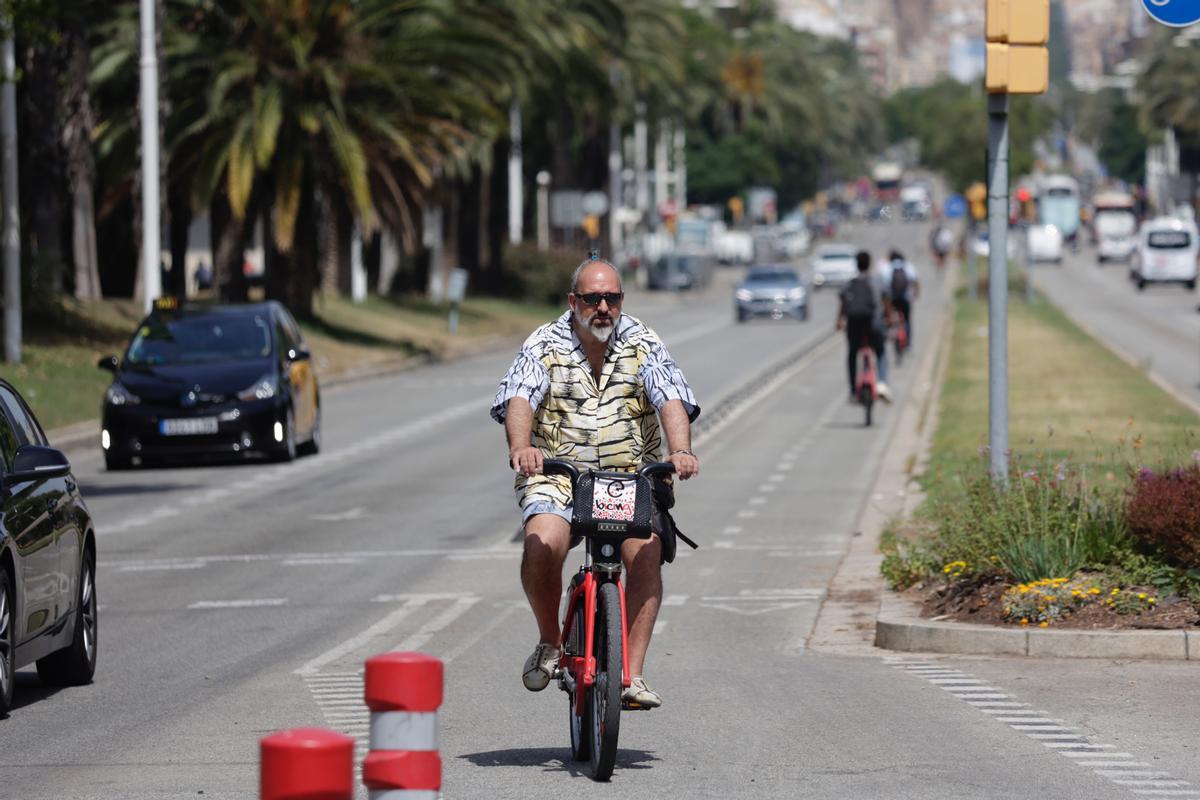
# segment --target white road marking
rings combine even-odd
[[[263,598],[259,599],[224,600],[218,601],[197,601],[186,607],[190,610],[227,609],[238,608],[273,607],[283,606],[288,603],[288,598]]]
[[[323,514],[316,514],[310,515],[310,519],[318,521],[334,522],[343,521],[351,521],[366,518],[370,516],[364,508],[356,507],[342,512]]]
[[[740,526],[726,526],[722,532],[726,535],[735,535],[740,534],[744,529]]]
[[[762,505],[767,502],[767,498],[762,496],[757,496],[749,498],[748,503],[751,505]]]
[[[451,606],[443,611],[436,617],[423,625],[417,632],[403,640],[393,649],[397,651],[412,651],[419,650],[435,634],[446,627],[476,604],[480,598],[472,596],[458,598]]]
[[[668,621],[662,620],[657,620],[652,630],[652,634],[655,635],[659,634],[668,623]]]
[[[490,633],[501,624],[513,613],[519,609],[529,608],[524,601],[510,603],[498,613],[494,614],[486,625],[474,633],[459,641],[457,645],[449,650],[442,659],[443,664],[447,664],[467,651]]]
[[[757,517],[758,511],[754,509],[742,509],[737,513],[737,517],[741,519],[749,519]]]
[[[668,607],[681,606],[685,604],[689,598],[689,595],[673,594],[665,597],[661,603],[661,607]]]
[[[778,484],[769,483],[763,485],[759,487],[759,491],[766,492],[775,492],[778,488]]]
[[[1189,792],[1185,796],[1200,796],[1200,791],[1174,788],[1191,785],[1186,781],[1176,780],[1167,772],[1114,769],[1118,767],[1149,767],[1147,763],[1135,760],[1133,754],[1116,751],[1115,745],[1093,741],[1073,727],[1056,724],[1064,721],[1050,718],[1046,711],[1018,710],[1013,706],[1028,705],[1012,701],[1000,702],[989,698],[1008,698],[1005,694],[968,674],[931,664],[926,664],[888,657],[883,661],[896,669],[909,673],[945,690],[1032,740],[1036,741],[1083,766],[1096,768],[1093,772],[1117,785],[1130,787],[1134,793],[1149,796],[1172,796],[1174,792]],[[993,696],[985,692],[997,692]]]
[[[364,630],[312,659],[296,670],[293,673],[304,676],[315,674],[322,667],[364,646],[378,636],[389,632],[426,602],[425,598],[414,598],[408,600],[400,607]]]
[[[291,558],[281,562],[285,566],[317,566],[340,565],[354,565],[362,563],[362,559],[347,557],[327,557],[323,558]]]
[[[782,482],[786,480],[786,476],[779,474],[772,474],[766,479],[772,483],[778,483]]]
[[[138,565],[129,565],[120,567],[118,571],[123,572],[143,572],[162,571],[199,569],[206,565],[201,562],[182,562],[184,563],[155,565],[156,564]]]

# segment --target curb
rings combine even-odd
[[[1036,658],[1098,658],[1102,659],[1200,661],[1200,630],[1137,631],[1085,630],[1062,630],[1007,628],[956,622],[937,622],[920,617],[918,605],[886,591],[876,625],[875,646],[883,649],[907,652],[1013,656]]]

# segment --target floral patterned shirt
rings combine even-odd
[[[630,472],[659,458],[662,440],[657,413],[669,400],[681,399],[692,422],[701,412],[689,384],[656,333],[635,318],[621,313],[609,342],[600,379],[596,381],[581,344],[574,331],[569,310],[559,318],[538,328],[526,341],[500,383],[490,412],[495,421],[504,423],[508,401],[516,396],[526,398],[533,410],[532,443],[548,457],[571,461],[583,468]],[[516,476],[517,499],[522,509],[534,502],[547,502],[565,510],[571,503],[570,481],[562,475]]]

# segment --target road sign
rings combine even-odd
[[[1157,21],[1165,25],[1173,27],[1183,27],[1200,22],[1200,0],[1142,0],[1142,4],[1148,14]]]
[[[581,208],[585,215],[601,216],[607,212],[609,204],[608,196],[604,192],[598,191],[589,191],[584,194],[581,199]]]
[[[585,213],[582,207],[584,193],[577,190],[559,190],[551,192],[550,199],[550,223],[556,227],[563,228],[576,228],[582,221]]]
[[[943,209],[945,217],[952,219],[962,218],[966,212],[966,200],[961,194],[952,194],[945,199]]]

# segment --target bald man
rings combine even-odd
[[[570,482],[562,476],[541,474],[544,457],[572,461],[582,470],[633,471],[657,459],[673,462],[677,476],[685,481],[699,472],[699,461],[690,448],[690,424],[701,413],[694,394],[657,334],[636,319],[622,313],[624,298],[620,275],[610,262],[593,257],[577,267],[567,299],[569,309],[554,321],[538,328],[528,339],[500,383],[490,414],[505,427],[511,465],[516,473],[516,495],[523,514],[524,536],[521,581],[538,627],[539,642],[524,665],[522,680],[527,689],[539,692],[549,684],[560,658],[558,613],[565,559],[573,542],[570,527],[572,504]],[[673,561],[676,547],[674,524],[657,496],[651,539],[626,539],[621,550],[627,576],[626,615],[631,686],[623,694],[625,702],[646,708],[660,707],[663,699],[646,684],[642,670],[662,595],[661,564]],[[663,432],[666,437],[666,453],[663,457]]]

